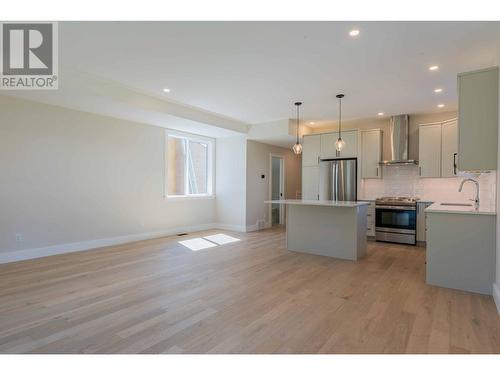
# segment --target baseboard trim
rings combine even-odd
[[[217,229],[233,231],[238,232],[245,232],[247,231],[245,226],[243,225],[237,225],[221,223],[214,223],[212,229]]]
[[[138,241],[156,238],[173,235],[186,232],[192,232],[213,229],[219,229],[234,230],[227,228],[220,228],[218,224],[211,223],[207,224],[173,228],[159,231],[135,234],[100,239],[71,243],[62,244],[44,247],[21,250],[17,250],[0,253],[0,264],[38,258],[55,255],[95,249],[102,247],[117,245]]]
[[[499,316],[500,314],[500,287],[495,283],[493,283],[492,292],[493,298],[495,302]]]
[[[245,231],[247,232],[251,232],[258,231],[259,229],[258,224],[253,224],[255,225],[250,225],[246,226],[246,227]]]

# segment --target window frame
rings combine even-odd
[[[199,135],[167,129],[165,132],[164,143],[164,198],[168,200],[180,200],[203,199],[211,199],[215,198],[215,139]],[[188,141],[200,142],[207,143],[207,193],[197,194],[169,195],[168,192],[169,185],[168,176],[168,141],[170,137],[175,138],[184,139]],[[186,179],[184,183],[185,190],[187,189],[188,183],[188,174],[186,168]],[[186,157],[185,163],[187,163],[187,155]]]

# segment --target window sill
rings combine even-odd
[[[176,196],[167,196],[163,199],[173,201],[179,201],[198,200],[210,200],[215,199],[215,195],[180,195]]]

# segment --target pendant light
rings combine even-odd
[[[344,96],[344,94],[339,94],[335,96],[339,99],[339,133],[338,138],[335,144],[335,147],[338,153],[342,152],[341,151],[345,146],[345,142],[342,138],[341,133],[341,129],[342,109],[342,99]]]
[[[294,104],[296,107],[297,116],[296,119],[296,142],[293,147],[292,149],[293,151],[296,155],[300,155],[302,152],[302,146],[299,141],[299,108],[301,104],[302,106],[302,102],[295,102]]]

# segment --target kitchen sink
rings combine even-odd
[[[472,206],[472,204],[466,203],[441,203],[442,206]]]

